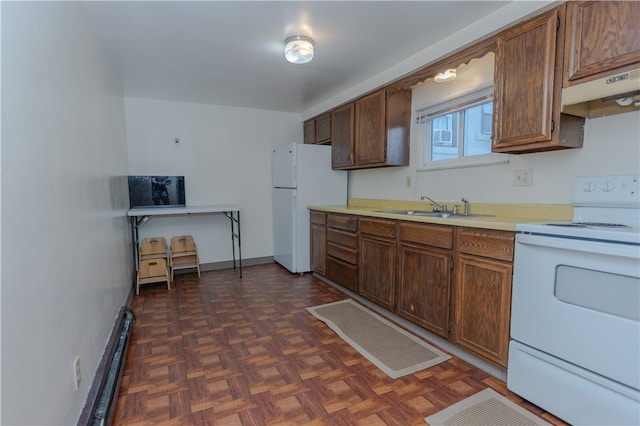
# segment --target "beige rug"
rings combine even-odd
[[[362,355],[393,379],[413,373],[440,363],[450,358],[450,356],[434,347],[352,300],[349,299],[306,309],[318,319],[324,322],[344,340],[357,350]]]
[[[431,426],[449,425],[461,426],[465,425],[472,426],[527,426],[550,425],[550,424],[509,400],[491,389],[486,389],[424,419]]]

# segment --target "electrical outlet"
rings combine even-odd
[[[76,392],[79,388],[79,387],[81,380],[80,359],[78,355],[75,359],[73,364],[74,368],[74,377],[75,381],[74,382]]]
[[[531,167],[526,169],[520,169],[514,171],[513,186],[532,186],[533,178],[533,170]]]

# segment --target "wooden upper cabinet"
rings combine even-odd
[[[331,144],[331,113],[327,113],[320,116],[305,121],[303,125],[304,137],[304,144]]]
[[[353,102],[331,111],[332,128],[331,132],[332,148],[332,169],[348,169],[354,166],[354,149],[355,145],[354,140],[355,111]]]
[[[382,89],[356,101],[355,122],[355,166],[361,168],[388,166],[403,166],[409,164],[409,139],[411,108],[411,92],[407,90],[394,90]]]
[[[315,139],[317,144],[325,144],[330,143],[331,139],[331,114],[327,113],[321,116],[320,116],[315,119]]]
[[[304,144],[316,144],[316,137],[315,120],[311,119],[303,122],[303,138]]]
[[[541,151],[582,146],[582,132],[583,118],[561,114],[562,67],[563,63],[565,4],[498,34],[496,40],[494,87],[493,152],[519,153]]]
[[[567,8],[567,35],[565,49],[565,62],[564,83],[565,87],[629,70],[640,63],[640,1],[569,1]]]
[[[411,108],[411,90],[395,90],[381,89],[344,106],[332,111],[332,133],[333,169],[353,169],[409,165],[409,139]]]
[[[355,102],[356,126],[355,151],[356,155],[355,160],[357,165],[361,165],[366,164],[371,165],[384,163],[386,157],[385,130],[385,91],[381,90],[359,99]]]

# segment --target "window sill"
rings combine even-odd
[[[479,167],[492,165],[505,164],[509,164],[509,159],[508,155],[502,154],[487,154],[475,156],[467,157],[460,159],[444,160],[432,162],[418,167],[418,172],[424,172],[436,170],[456,169],[461,168]]]

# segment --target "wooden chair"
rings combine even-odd
[[[167,281],[168,290],[171,290],[170,283],[169,269],[166,260],[163,258],[153,258],[151,259],[141,259],[139,262],[139,267],[137,275],[137,283],[136,294],[139,294],[140,285],[144,284]]]
[[[196,245],[191,235],[186,235],[184,236],[178,236],[172,237],[170,247],[170,260],[171,278],[173,281],[174,275],[174,271],[178,269],[187,269],[196,268],[199,277],[201,276],[200,272],[199,261]]]
[[[139,260],[147,259],[164,258],[168,264],[169,260],[168,255],[168,250],[167,243],[164,237],[151,237],[149,238],[145,238],[141,241],[139,253]]]

